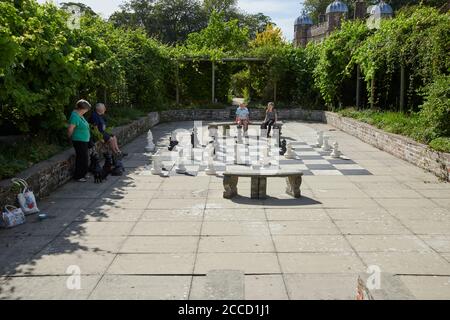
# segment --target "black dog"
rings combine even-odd
[[[114,158],[113,160],[114,164],[114,168],[112,170],[111,175],[114,176],[121,176],[124,174],[125,170],[124,166],[121,160],[117,159]]]
[[[285,155],[287,151],[287,144],[286,140],[283,140],[281,143],[280,151],[280,155]]]
[[[104,179],[103,175],[103,171],[100,165],[100,160],[97,154],[96,153],[92,153],[90,157],[90,166],[89,170],[94,176],[94,182],[97,183],[102,183]]]
[[[172,140],[171,136],[170,139],[168,150],[170,151],[174,151],[173,150],[179,143],[178,141],[174,140]]]
[[[106,180],[107,176],[112,173],[113,167],[113,162],[112,155],[109,153],[104,153],[104,156],[105,162],[103,166],[102,173],[103,178]]]

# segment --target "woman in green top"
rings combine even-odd
[[[77,102],[75,110],[73,111],[69,120],[68,135],[72,142],[75,149],[76,155],[75,172],[74,179],[80,182],[86,182],[86,174],[88,173],[89,159],[89,154],[88,147],[90,139],[90,129],[88,123],[83,116],[86,113],[91,109],[91,105],[85,100],[81,100]]]

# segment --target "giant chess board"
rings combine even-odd
[[[327,152],[306,142],[289,142],[292,146],[294,155],[293,159],[287,159],[285,156],[279,155],[279,148],[278,143],[271,139],[262,143],[258,137],[249,137],[245,138],[242,144],[236,144],[235,138],[218,137],[216,140],[216,148],[214,160],[214,168],[217,175],[221,175],[225,171],[237,169],[241,170],[244,169],[253,170],[252,165],[260,163],[262,156],[262,149],[268,146],[268,153],[271,164],[266,169],[270,169],[279,168],[289,170],[300,170],[307,176],[338,176],[371,175],[369,171],[359,165],[352,160],[345,157],[346,156],[336,159],[331,156],[331,151]],[[187,173],[179,174],[176,169],[179,160],[177,151],[160,150],[159,155],[162,162],[164,176],[206,176],[205,171],[208,165],[208,155],[205,146],[197,148],[184,148],[184,158],[183,163]],[[240,148],[241,159],[237,165],[236,161],[236,148]]]

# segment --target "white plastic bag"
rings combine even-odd
[[[18,202],[24,214],[27,215],[34,214],[39,212],[34,194],[30,189],[26,181],[22,179],[19,179],[15,178],[11,180],[14,184],[16,184],[21,188],[23,188],[21,193],[18,194],[17,197]]]
[[[11,228],[25,223],[26,219],[22,209],[14,207],[14,206],[7,205],[1,215],[0,224],[1,227],[6,228]]]

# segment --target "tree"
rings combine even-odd
[[[189,33],[198,31],[207,26],[207,17],[205,12],[200,4],[197,0],[153,0],[149,1],[141,0],[130,0],[123,5],[120,11],[116,12],[110,17],[110,21],[114,23],[114,25],[134,28],[139,27],[144,28],[149,36],[154,37],[165,43],[173,44],[185,41]]]
[[[187,38],[188,34],[199,31],[206,27],[211,16],[212,12],[219,12],[224,21],[238,20],[239,26],[248,28],[250,37],[254,38],[258,32],[262,32],[271,20],[271,18],[261,13],[255,14],[246,14],[238,9],[236,0],[206,0],[202,2],[198,0],[130,0],[121,6],[121,10],[116,12],[110,17],[110,21],[116,26],[130,27],[133,28],[141,27],[145,29],[148,35],[154,37],[167,44],[176,44],[184,42]]]
[[[274,46],[280,46],[284,44],[285,42],[283,38],[282,32],[280,28],[276,27],[275,26],[269,23],[264,31],[257,34],[255,39],[249,44],[253,47]]]
[[[189,34],[187,42],[187,48],[192,51],[195,52],[205,53],[212,50],[212,51],[224,53],[235,53],[244,51],[248,45],[249,38],[248,37],[248,28],[240,28],[237,20],[224,21],[223,14],[213,11],[212,13],[207,27],[199,32]]]

